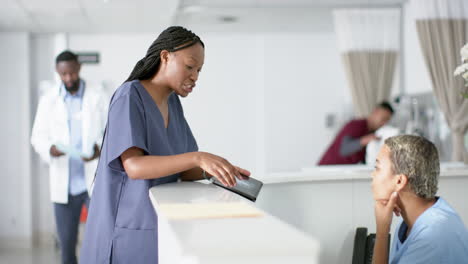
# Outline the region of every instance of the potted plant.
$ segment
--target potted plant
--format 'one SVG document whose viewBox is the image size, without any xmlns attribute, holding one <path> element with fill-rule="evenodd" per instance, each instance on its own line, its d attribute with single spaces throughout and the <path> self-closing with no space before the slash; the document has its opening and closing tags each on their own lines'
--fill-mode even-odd
<svg viewBox="0 0 468 264">
<path fill-rule="evenodd" d="M 464 80 L 465 84 L 465 88 L 468 88 L 468 42 L 466 45 L 461 48 L 460 52 L 462 64 L 457 67 L 454 72 L 455 77 L 456 76 L 461 76 Z M 465 90 L 460 93 L 466 98 L 468 98 L 468 91 Z"/>
<path fill-rule="evenodd" d="M 465 86 L 465 90 L 461 92 L 462 96 L 466 98 L 468 98 L 468 43 L 462 47 L 460 51 L 461 59 L 462 63 L 455 69 L 454 74 L 456 76 L 461 76 L 464 80 Z M 465 144 L 465 148 L 468 149 L 468 133 L 466 133 L 464 138 Z M 465 163 L 468 163 L 468 162 L 465 158 Z"/>
</svg>

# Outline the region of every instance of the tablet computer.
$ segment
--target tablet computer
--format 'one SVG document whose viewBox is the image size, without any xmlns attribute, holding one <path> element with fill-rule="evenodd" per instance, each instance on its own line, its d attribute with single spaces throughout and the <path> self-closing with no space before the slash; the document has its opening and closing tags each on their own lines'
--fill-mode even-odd
<svg viewBox="0 0 468 264">
<path fill-rule="evenodd" d="M 233 192 L 246 198 L 252 201 L 256 201 L 256 200 L 261 189 L 263 185 L 263 183 L 262 182 L 251 177 L 247 179 L 243 180 L 239 179 L 236 178 L 237 182 L 235 187 L 230 187 L 226 186 L 219 181 L 219 180 L 214 177 L 213 176 L 210 180 L 212 183 L 223 188 Z"/>
</svg>

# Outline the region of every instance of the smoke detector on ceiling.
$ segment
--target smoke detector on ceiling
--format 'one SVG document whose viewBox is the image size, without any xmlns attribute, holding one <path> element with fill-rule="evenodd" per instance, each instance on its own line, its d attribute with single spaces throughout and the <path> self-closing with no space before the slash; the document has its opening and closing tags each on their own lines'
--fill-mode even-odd
<svg viewBox="0 0 468 264">
<path fill-rule="evenodd" d="M 228 15 L 221 15 L 223 16 L 219 16 L 218 20 L 221 22 L 226 23 L 235 23 L 238 19 L 237 17 Z"/>
</svg>

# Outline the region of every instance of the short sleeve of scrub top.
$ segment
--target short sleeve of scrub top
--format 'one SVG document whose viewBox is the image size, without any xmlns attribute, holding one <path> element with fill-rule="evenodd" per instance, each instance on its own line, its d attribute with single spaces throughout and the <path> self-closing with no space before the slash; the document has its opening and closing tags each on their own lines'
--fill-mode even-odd
<svg viewBox="0 0 468 264">
<path fill-rule="evenodd" d="M 146 142 L 145 115 L 143 106 L 130 96 L 126 96 L 124 97 L 119 97 L 112 105 L 110 111 L 108 125 L 108 138 L 110 141 L 116 143 L 108 145 L 107 154 L 107 160 L 109 167 L 110 167 L 116 170 L 124 171 L 124 169 L 120 159 L 121 154 L 130 148 L 135 147 L 139 148 L 144 151 L 145 154 L 148 154 L 148 148 Z"/>
</svg>

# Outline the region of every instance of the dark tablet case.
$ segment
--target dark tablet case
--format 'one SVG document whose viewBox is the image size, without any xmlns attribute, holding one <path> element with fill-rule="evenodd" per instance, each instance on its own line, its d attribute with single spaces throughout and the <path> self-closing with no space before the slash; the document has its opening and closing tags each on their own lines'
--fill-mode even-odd
<svg viewBox="0 0 468 264">
<path fill-rule="evenodd" d="M 228 187 L 224 185 L 218 180 L 214 177 L 213 177 L 211 181 L 214 184 L 242 196 L 252 201 L 256 201 L 258 195 L 263 185 L 263 183 L 262 182 L 251 177 L 250 177 L 246 180 L 241 180 L 237 179 L 237 183 L 236 186 L 232 187 Z"/>
</svg>

